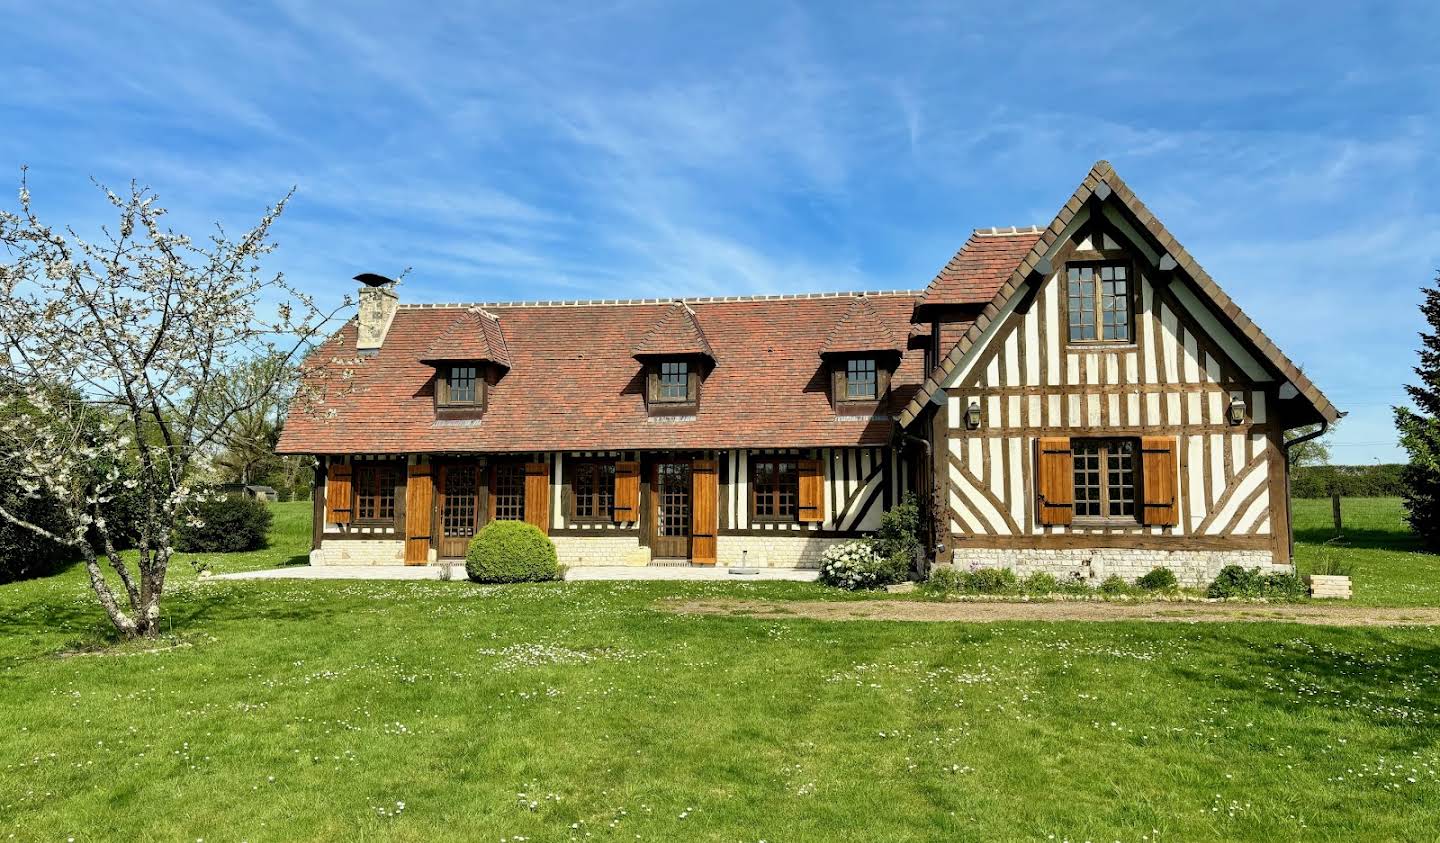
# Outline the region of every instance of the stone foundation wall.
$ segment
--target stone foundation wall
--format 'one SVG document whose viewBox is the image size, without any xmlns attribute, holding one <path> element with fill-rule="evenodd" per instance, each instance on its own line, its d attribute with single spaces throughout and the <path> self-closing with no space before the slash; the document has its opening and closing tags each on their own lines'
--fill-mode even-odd
<svg viewBox="0 0 1440 843">
<path fill-rule="evenodd" d="M 560 535 L 552 536 L 560 563 L 568 566 L 645 565 L 651 561 L 651 549 L 640 546 L 639 537 L 635 535 L 609 535 L 597 530 L 597 535 L 589 536 Z"/>
<path fill-rule="evenodd" d="M 375 539 L 371 540 L 323 540 L 320 549 L 311 552 L 311 565 L 395 565 L 404 564 L 404 544 L 402 540 Z M 434 550 L 431 554 L 433 562 Z"/>
<path fill-rule="evenodd" d="M 823 538 L 789 535 L 720 535 L 717 539 L 717 565 L 732 567 L 758 567 L 819 568 L 823 552 L 831 546 L 850 539 Z"/>
<path fill-rule="evenodd" d="M 1132 582 L 1157 567 L 1166 567 L 1173 571 L 1182 586 L 1203 587 L 1211 582 L 1222 567 L 1233 564 L 1248 568 L 1259 568 L 1266 573 L 1277 571 L 1292 572 L 1292 566 L 1273 565 L 1271 552 L 1264 550 L 1184 550 L 1096 548 L 1090 549 L 992 549 L 966 548 L 962 544 L 953 551 L 951 560 L 956 567 L 1011 568 L 1020 579 L 1042 570 L 1062 579 L 1078 576 L 1096 585 L 1113 574 Z"/>
</svg>

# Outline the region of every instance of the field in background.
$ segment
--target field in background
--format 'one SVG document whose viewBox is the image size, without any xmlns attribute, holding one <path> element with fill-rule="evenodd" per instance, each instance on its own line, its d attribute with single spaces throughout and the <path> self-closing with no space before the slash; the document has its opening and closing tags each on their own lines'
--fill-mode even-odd
<svg viewBox="0 0 1440 843">
<path fill-rule="evenodd" d="M 580 583 L 481 588 L 464 582 L 199 581 L 181 559 L 166 604 L 176 632 L 155 646 L 103 647 L 103 622 L 78 566 L 49 579 L 0 587 L 0 839 L 413 840 L 931 840 L 935 839 L 1154 840 L 1431 839 L 1440 822 L 1440 651 L 1434 629 L 1344 629 L 1268 623 L 1187 624 L 1093 623 L 918 624 L 682 616 L 654 610 L 656 601 L 672 598 L 839 596 L 809 583 Z M 1407 576 L 1434 578 L 1433 559 L 1396 548 L 1394 502 L 1354 508 L 1361 598 L 1419 603 L 1435 592 L 1406 587 Z M 200 556 L 220 571 L 305 563 L 309 504 L 278 504 L 272 547 L 256 553 Z M 1320 538 L 1320 508 L 1301 509 L 1307 538 Z"/>
<path fill-rule="evenodd" d="M 1343 498 L 1342 504 L 1343 537 L 1335 542 L 1331 500 L 1327 499 L 1296 499 L 1294 505 L 1297 569 L 1304 574 L 1324 553 L 1334 554 L 1353 565 L 1352 584 L 1355 603 L 1397 606 L 1440 605 L 1440 556 L 1419 552 L 1418 541 L 1404 520 L 1404 511 L 1399 498 Z"/>
</svg>

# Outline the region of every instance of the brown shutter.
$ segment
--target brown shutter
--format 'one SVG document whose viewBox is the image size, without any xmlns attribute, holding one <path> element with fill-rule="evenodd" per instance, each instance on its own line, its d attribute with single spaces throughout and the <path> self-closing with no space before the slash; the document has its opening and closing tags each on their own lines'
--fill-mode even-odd
<svg viewBox="0 0 1440 843">
<path fill-rule="evenodd" d="M 326 489 L 326 498 L 329 523 L 348 524 L 352 522 L 352 466 L 343 462 L 329 465 Z"/>
<path fill-rule="evenodd" d="M 549 530 L 549 464 L 543 463 L 525 463 L 525 521 L 534 525 L 547 534 Z"/>
<path fill-rule="evenodd" d="M 430 464 L 417 464 L 408 466 L 405 522 L 406 537 L 404 555 L 405 564 L 410 565 L 428 564 L 431 541 L 434 486 Z"/>
<path fill-rule="evenodd" d="M 1040 437 L 1037 444 L 1036 476 L 1038 504 L 1038 517 L 1040 525 L 1067 525 L 1072 522 L 1074 513 L 1074 476 L 1073 451 L 1068 437 Z"/>
<path fill-rule="evenodd" d="M 1172 437 L 1143 437 L 1141 443 L 1142 456 L 1141 481 L 1143 486 L 1142 509 L 1142 524 L 1155 526 L 1174 526 L 1178 524 L 1178 495 L 1176 439 Z"/>
<path fill-rule="evenodd" d="M 814 523 L 823 522 L 826 516 L 824 504 L 824 477 L 822 461 L 813 459 L 800 459 L 798 463 L 798 518 L 799 522 Z"/>
<path fill-rule="evenodd" d="M 635 522 L 639 520 L 640 485 L 639 481 L 640 467 L 637 461 L 618 461 L 616 467 L 613 520 L 617 522 Z"/>
<path fill-rule="evenodd" d="M 715 565 L 717 556 L 718 506 L 718 462 L 712 459 L 697 459 L 692 462 L 692 490 L 691 561 L 695 564 Z"/>
</svg>

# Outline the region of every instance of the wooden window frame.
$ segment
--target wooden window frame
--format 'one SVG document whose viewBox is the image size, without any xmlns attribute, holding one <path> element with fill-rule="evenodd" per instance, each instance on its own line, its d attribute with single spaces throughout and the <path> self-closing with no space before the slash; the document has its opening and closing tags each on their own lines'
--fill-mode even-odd
<svg viewBox="0 0 1440 843">
<path fill-rule="evenodd" d="M 1061 326 L 1065 332 L 1065 345 L 1072 347 L 1123 347 L 1136 345 L 1136 310 L 1138 279 L 1135 263 L 1122 250 L 1075 252 L 1065 262 L 1060 273 L 1062 316 Z M 1123 268 L 1126 274 L 1126 329 L 1128 338 L 1103 339 L 1104 317 L 1101 269 L 1108 266 Z M 1092 288 L 1086 298 L 1094 318 L 1095 337 L 1078 339 L 1072 337 L 1070 320 L 1071 304 L 1069 273 L 1072 269 L 1093 268 Z"/>
<path fill-rule="evenodd" d="M 487 522 L 502 520 L 522 522 L 526 520 L 526 480 L 525 461 L 516 459 L 503 459 L 491 462 L 487 469 L 488 476 L 487 489 L 488 494 L 487 515 Z M 500 513 L 501 499 L 503 495 L 500 482 L 502 471 L 513 471 L 517 479 L 515 489 L 519 499 L 519 518 L 501 518 Z"/>
<path fill-rule="evenodd" d="M 604 460 L 571 460 L 568 465 L 568 489 L 569 505 L 568 520 L 575 523 L 595 524 L 614 522 L 616 482 L 616 462 Z M 592 486 L 588 494 L 582 495 L 580 491 L 580 482 L 582 474 L 593 473 Z M 589 498 L 591 513 L 586 515 L 579 514 L 581 503 L 585 498 Z"/>
<path fill-rule="evenodd" d="M 401 511 L 400 497 L 405 478 L 404 465 L 397 461 L 360 461 L 352 463 L 351 479 L 353 516 L 351 523 L 358 527 L 395 527 L 399 524 Z M 367 500 L 378 510 L 384 510 L 387 496 L 391 515 L 387 517 L 373 515 L 369 517 L 363 515 Z M 391 483 L 383 484 L 380 480 L 388 471 Z"/>
<path fill-rule="evenodd" d="M 750 520 L 756 523 L 798 523 L 800 515 L 800 471 L 801 455 L 750 455 L 748 471 L 749 506 Z M 772 465 L 777 467 L 776 491 L 765 493 L 776 497 L 775 503 L 778 509 L 780 502 L 779 497 L 785 490 L 780 487 L 778 466 L 788 463 L 791 467 L 790 477 L 793 482 L 791 493 L 792 504 L 790 513 L 760 514 L 759 507 L 761 496 L 758 479 L 759 470 L 762 465 Z"/>
<path fill-rule="evenodd" d="M 645 364 L 646 378 L 646 405 L 651 415 L 664 416 L 691 415 L 698 410 L 701 388 L 701 360 L 695 357 L 670 357 L 651 360 Z M 664 366 L 682 364 L 686 367 L 687 392 L 683 398 L 663 396 L 662 379 Z"/>
<path fill-rule="evenodd" d="M 831 377 L 831 400 L 837 414 L 874 413 L 878 410 L 889 391 L 894 359 L 881 353 L 830 355 L 829 362 Z M 875 393 L 873 397 L 851 398 L 848 391 L 850 362 L 864 360 L 873 361 L 875 377 Z"/>
<path fill-rule="evenodd" d="M 488 398 L 489 372 L 487 365 L 479 361 L 471 362 L 457 361 L 453 363 L 444 363 L 437 366 L 434 393 L 436 411 L 458 411 L 461 415 L 455 417 L 468 417 L 476 413 L 483 412 Z M 451 397 L 451 381 L 455 369 L 468 369 L 474 371 L 473 398 L 468 400 L 456 400 Z"/>
<path fill-rule="evenodd" d="M 1139 438 L 1127 436 L 1080 436 L 1069 439 L 1072 453 L 1071 479 L 1073 488 L 1073 524 L 1083 526 L 1137 526 L 1142 523 L 1143 513 L 1142 443 Z M 1127 443 L 1131 446 L 1130 461 L 1130 514 L 1111 514 L 1112 497 L 1111 493 L 1109 460 L 1111 447 L 1120 443 Z M 1081 487 L 1076 476 L 1081 447 L 1095 446 L 1098 460 L 1098 486 L 1100 515 L 1082 515 L 1080 511 L 1081 505 Z"/>
<path fill-rule="evenodd" d="M 844 362 L 845 383 L 843 400 L 859 402 L 879 400 L 880 395 L 879 360 L 873 357 L 857 357 L 848 358 Z M 851 370 L 857 364 L 868 364 L 868 371 L 859 371 L 860 376 L 866 374 L 870 375 L 869 381 L 864 381 L 851 376 L 857 373 Z M 853 394 L 852 388 L 854 384 L 868 385 L 871 390 L 870 394 L 862 395 Z"/>
</svg>

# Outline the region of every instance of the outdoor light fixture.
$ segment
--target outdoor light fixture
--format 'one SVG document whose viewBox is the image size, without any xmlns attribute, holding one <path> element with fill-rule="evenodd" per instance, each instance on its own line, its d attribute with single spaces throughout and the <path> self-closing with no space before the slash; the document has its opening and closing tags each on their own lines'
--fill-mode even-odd
<svg viewBox="0 0 1440 843">
<path fill-rule="evenodd" d="M 1232 398 L 1228 407 L 1228 420 L 1230 424 L 1238 426 L 1244 422 L 1247 412 L 1245 401 L 1239 394 L 1235 394 Z"/>
<path fill-rule="evenodd" d="M 976 430 L 980 427 L 981 415 L 981 410 L 978 401 L 970 401 L 964 415 L 966 430 Z"/>
</svg>

